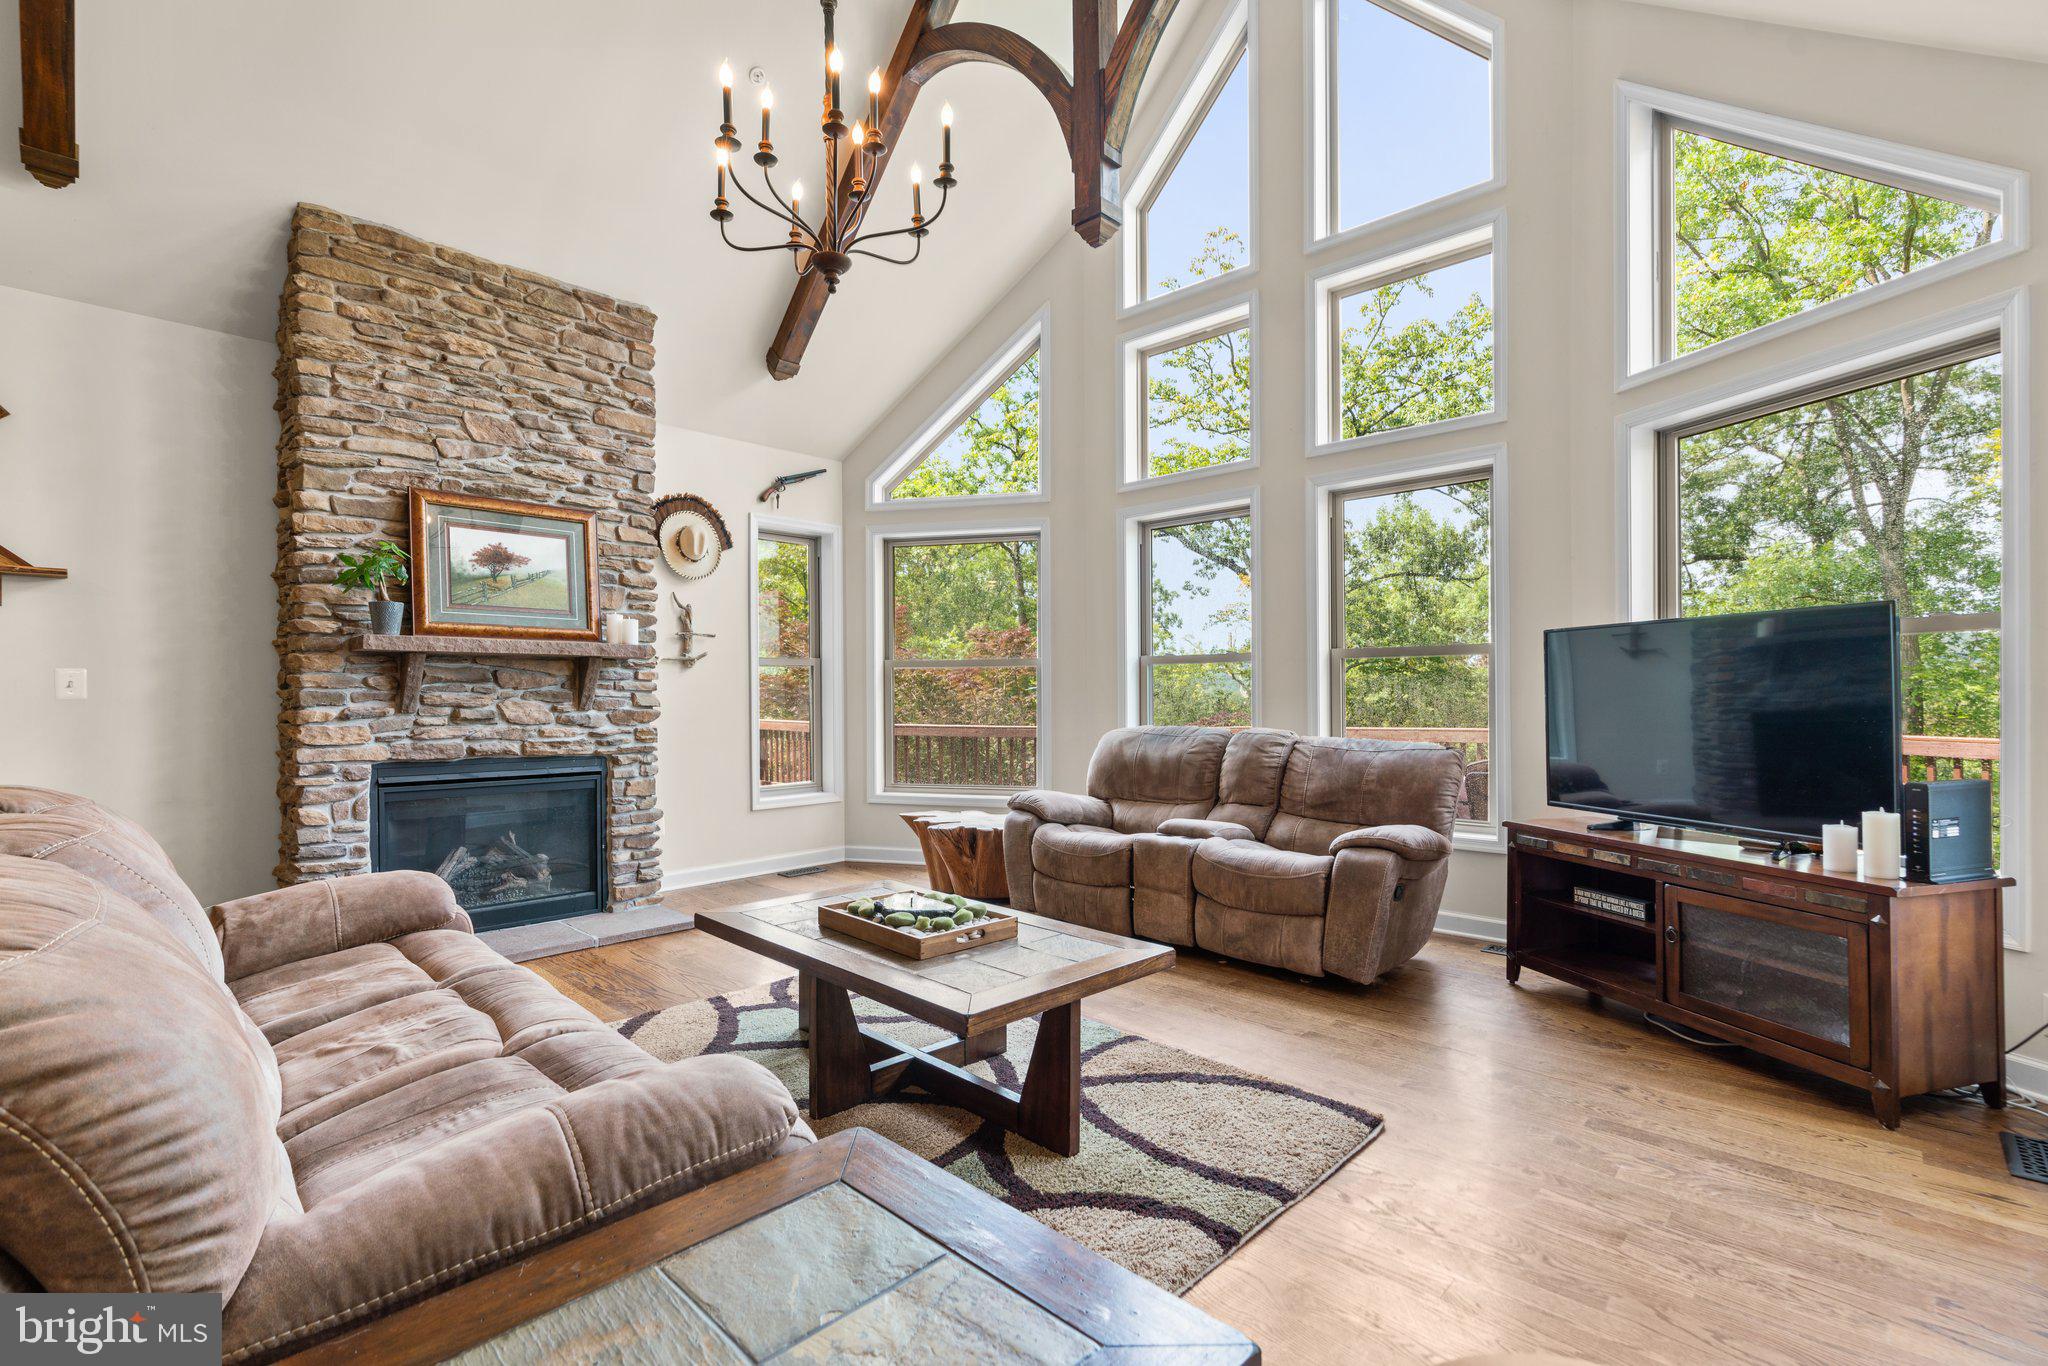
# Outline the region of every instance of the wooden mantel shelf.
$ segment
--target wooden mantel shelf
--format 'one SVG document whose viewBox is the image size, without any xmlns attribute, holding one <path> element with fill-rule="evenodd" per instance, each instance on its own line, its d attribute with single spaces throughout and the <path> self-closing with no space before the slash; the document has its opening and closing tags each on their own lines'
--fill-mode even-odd
<svg viewBox="0 0 2048 1366">
<path fill-rule="evenodd" d="M 574 687 L 579 711 L 592 707 L 599 669 L 605 661 L 640 661 L 654 658 L 653 645 L 616 645 L 601 641 L 532 639 L 460 635 L 393 635 L 365 634 L 352 638 L 348 647 L 352 652 L 400 655 L 403 662 L 399 711 L 406 714 L 416 710 L 428 656 L 512 656 L 574 660 Z"/>
</svg>

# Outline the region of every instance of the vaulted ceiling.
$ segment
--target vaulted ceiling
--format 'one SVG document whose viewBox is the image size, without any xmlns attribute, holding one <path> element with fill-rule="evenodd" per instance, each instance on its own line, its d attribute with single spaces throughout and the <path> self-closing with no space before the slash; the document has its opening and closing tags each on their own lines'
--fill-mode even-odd
<svg viewBox="0 0 2048 1366">
<path fill-rule="evenodd" d="M 824 188 L 815 130 L 822 36 L 816 0 L 345 0 L 227 0 L 173 4 L 125 2 L 78 6 L 81 180 L 62 191 L 42 188 L 16 167 L 0 176 L 0 283 L 256 338 L 274 336 L 287 214 L 306 199 L 654 307 L 663 421 L 837 457 L 1066 229 L 1072 180 L 1054 114 L 1018 75 L 978 63 L 941 72 L 921 99 L 899 161 L 936 166 L 939 102 L 954 104 L 960 189 L 916 266 L 902 270 L 862 259 L 827 312 L 801 376 L 778 384 L 762 360 L 794 283 L 785 257 L 728 252 L 709 218 L 721 59 L 740 72 L 735 97 L 743 136 L 757 124 L 749 68 L 762 66 L 777 94 L 781 177 Z M 909 0 L 841 0 L 839 30 L 854 89 L 890 55 Z M 1002 0 L 1001 8 L 1050 43 L 1061 33 L 1067 0 Z M 0 110 L 19 110 L 19 74 L 10 49 L 0 64 Z M 899 172 L 873 214 L 908 218 L 908 192 Z M 745 211 L 734 236 L 767 241 L 768 226 Z M 11 0 L 0 0 L 0 32 L 13 32 Z"/>
<path fill-rule="evenodd" d="M 749 135 L 756 94 L 745 73 L 759 65 L 776 91 L 783 172 L 823 189 L 814 128 L 821 28 L 815 0 L 190 0 L 176 4 L 124 0 L 78 6 L 81 181 L 53 192 L 15 167 L 0 175 L 0 283 L 255 338 L 273 336 L 288 211 L 304 199 L 644 303 L 657 310 L 662 420 L 837 458 L 1067 229 L 1071 180 L 1053 113 L 1018 75 L 973 64 L 941 72 L 921 100 L 898 163 L 937 164 L 937 104 L 955 104 L 961 188 L 917 265 L 902 271 L 863 259 L 826 313 L 799 377 L 771 381 L 762 359 L 790 293 L 790 267 L 777 255 L 743 256 L 720 247 L 709 218 L 719 61 L 733 63 L 742 136 Z M 2048 0 L 1989 0 L 1947 9 L 1900 0 L 1643 0 L 1655 4 L 2024 57 L 2048 58 Z M 840 36 L 854 80 L 886 62 L 910 0 L 840 0 Z M 957 18 L 1005 23 L 1067 63 L 1069 0 L 960 0 Z M 0 111 L 19 109 L 19 74 L 11 55 L 0 63 Z M 899 172 L 887 184 L 877 217 L 907 215 L 908 192 Z M 1168 50 L 1208 21 L 1183 14 L 1168 32 Z M 766 226 L 743 211 L 735 235 L 765 241 Z M 12 33 L 14 0 L 0 0 L 0 32 Z"/>
</svg>

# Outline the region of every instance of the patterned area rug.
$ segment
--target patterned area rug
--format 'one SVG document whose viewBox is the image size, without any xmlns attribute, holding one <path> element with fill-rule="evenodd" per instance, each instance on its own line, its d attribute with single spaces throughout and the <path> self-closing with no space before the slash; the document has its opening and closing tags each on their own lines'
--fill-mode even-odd
<svg viewBox="0 0 2048 1366">
<path fill-rule="evenodd" d="M 1358 1108 L 1083 1019 L 1082 1152 L 1065 1159 L 912 1089 L 812 1124 L 821 1136 L 855 1125 L 870 1128 L 1174 1293 L 1183 1293 L 1270 1221 L 1330 1176 L 1382 1131 L 1382 1118 Z M 741 1052 L 775 1071 L 801 1103 L 808 1093 L 807 1056 L 797 1036 L 794 977 L 748 991 L 651 1012 L 620 1023 L 620 1031 L 666 1061 L 719 1052 Z M 970 1069 L 1015 1089 L 1030 1056 L 1036 1021 L 1010 1025 L 1007 1053 Z M 925 1046 L 947 1037 L 941 1031 L 855 997 L 858 1018 L 900 1042 Z"/>
</svg>

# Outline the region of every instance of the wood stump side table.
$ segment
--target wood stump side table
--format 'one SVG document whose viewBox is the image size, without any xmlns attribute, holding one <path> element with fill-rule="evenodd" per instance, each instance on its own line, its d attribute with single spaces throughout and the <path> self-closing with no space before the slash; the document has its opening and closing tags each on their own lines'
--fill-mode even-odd
<svg viewBox="0 0 2048 1366">
<path fill-rule="evenodd" d="M 1002 843 L 1004 816 L 1000 813 L 954 810 L 926 810 L 903 813 L 902 818 L 917 836 L 932 889 L 980 900 L 1008 900 L 1008 891 Z"/>
</svg>

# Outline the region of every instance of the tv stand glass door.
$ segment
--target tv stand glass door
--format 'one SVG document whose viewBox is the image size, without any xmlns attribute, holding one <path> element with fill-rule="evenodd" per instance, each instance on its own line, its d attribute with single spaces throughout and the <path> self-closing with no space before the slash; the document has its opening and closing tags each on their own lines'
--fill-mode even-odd
<svg viewBox="0 0 2048 1366">
<path fill-rule="evenodd" d="M 1665 996 L 1675 1004 L 1855 1067 L 1870 1065 L 1867 926 L 1859 922 L 1685 888 L 1667 887 L 1664 920 Z"/>
</svg>

